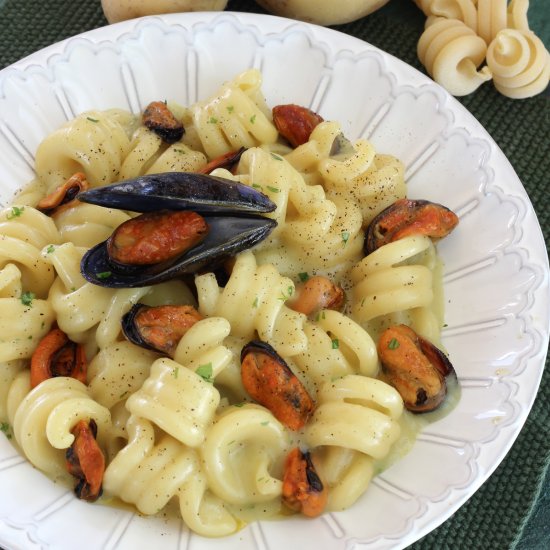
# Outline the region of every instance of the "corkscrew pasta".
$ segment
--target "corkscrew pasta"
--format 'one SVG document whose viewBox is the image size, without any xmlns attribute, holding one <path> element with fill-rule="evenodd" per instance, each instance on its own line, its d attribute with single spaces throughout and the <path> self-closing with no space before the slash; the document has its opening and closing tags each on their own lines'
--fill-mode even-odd
<svg viewBox="0 0 550 550">
<path fill-rule="evenodd" d="M 384 208 L 407 195 L 403 164 L 388 152 L 379 152 L 367 139 L 348 140 L 335 120 L 320 122 L 306 142 L 292 149 L 281 138 L 261 90 L 261 73 L 250 69 L 223 85 L 214 96 L 192 105 L 167 104 L 187 129 L 182 139 L 168 145 L 137 116 L 121 110 L 88 111 L 45 138 L 36 153 L 36 178 L 0 216 L 0 421 L 10 424 L 16 445 L 32 464 L 55 479 L 69 480 L 65 454 L 75 440 L 74 428 L 81 419 L 97 424 L 97 441 L 106 456 L 101 503 L 120 498 L 145 515 L 165 514 L 175 500 L 186 527 L 203 536 L 231 535 L 249 521 L 281 515 L 286 457 L 297 446 L 309 450 L 329 493 L 327 510 L 342 510 L 354 503 L 367 489 L 374 474 L 399 438 L 404 414 L 400 394 L 380 378 L 376 340 L 383 326 L 404 321 L 433 342 L 439 342 L 442 315 L 437 305 L 442 288 L 436 248 L 428 237 L 412 236 L 384 246 L 368 256 L 363 253 L 365 228 Z M 270 216 L 278 226 L 261 244 L 236 256 L 224 283 L 206 269 L 192 278 L 127 289 L 102 288 L 87 281 L 79 269 L 82 255 L 136 213 L 72 201 L 50 216 L 36 209 L 38 201 L 77 171 L 84 172 L 92 188 L 150 173 L 202 170 L 214 157 L 246 147 L 233 169 L 218 168 L 212 173 L 259 189 L 277 205 Z M 302 429 L 290 430 L 272 410 L 253 401 L 241 377 L 241 349 L 254 339 L 270 345 L 311 396 L 315 407 Z M 123 337 L 122 320 L 137 302 L 146 306 L 173 304 L 196 306 L 199 317 L 168 354 L 139 347 Z M 68 376 L 52 376 L 31 388 L 29 365 L 39 343 L 55 326 L 83 347 L 88 363 L 86 384 Z M 316 274 L 331 276 L 347 290 L 347 302 L 341 312 L 324 306 L 309 316 L 292 308 L 304 282 Z M 467 9 L 459 0 L 451 9 Z M 427 56 L 439 56 L 427 47 Z"/>
</svg>

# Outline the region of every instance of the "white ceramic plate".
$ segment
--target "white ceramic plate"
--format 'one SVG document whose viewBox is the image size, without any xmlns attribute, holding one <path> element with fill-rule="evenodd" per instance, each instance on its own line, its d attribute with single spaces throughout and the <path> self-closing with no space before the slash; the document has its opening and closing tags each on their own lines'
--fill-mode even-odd
<svg viewBox="0 0 550 550">
<path fill-rule="evenodd" d="M 361 500 L 347 512 L 328 514 L 316 520 L 294 519 L 253 524 L 230 538 L 213 540 L 191 535 L 177 522 L 141 517 L 128 511 L 80 502 L 67 490 L 54 484 L 20 457 L 4 436 L 0 438 L 0 545 L 9 549 L 137 549 L 143 548 L 184 549 L 277 549 L 290 547 L 321 550 L 357 548 L 402 548 L 434 529 L 470 497 L 498 465 L 518 435 L 534 399 L 542 372 L 548 342 L 549 310 L 548 261 L 542 235 L 526 193 L 506 158 L 476 120 L 441 88 L 409 66 L 360 40 L 323 28 L 269 16 L 222 13 L 194 13 L 131 21 L 89 32 L 43 50 L 0 72 L 0 201 L 6 204 L 14 190 L 32 178 L 33 154 L 42 138 L 73 116 L 88 109 L 126 108 L 138 113 L 151 99 L 170 98 L 187 105 L 214 92 L 222 82 L 251 66 L 262 70 L 265 90 L 269 105 L 292 102 L 308 106 L 329 119 L 341 120 L 346 136 L 371 138 L 378 150 L 396 155 L 405 162 L 410 196 L 444 203 L 461 215 L 460 227 L 438 247 L 445 262 L 446 316 L 445 343 L 462 383 L 462 400 L 448 417 L 430 426 L 419 438 L 411 453 L 375 480 Z"/>
</svg>

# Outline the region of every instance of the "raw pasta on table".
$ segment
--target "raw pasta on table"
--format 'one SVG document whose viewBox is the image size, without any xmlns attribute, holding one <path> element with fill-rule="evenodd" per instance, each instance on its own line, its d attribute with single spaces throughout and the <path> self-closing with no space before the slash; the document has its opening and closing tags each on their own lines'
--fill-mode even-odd
<svg viewBox="0 0 550 550">
<path fill-rule="evenodd" d="M 167 144 L 135 115 L 118 109 L 83 113 L 47 137 L 36 152 L 36 178 L 0 216 L 0 325 L 3 329 L 0 344 L 0 421 L 10 423 L 19 449 L 32 464 L 54 478 L 70 479 L 64 464 L 72 457 L 76 425 L 86 419 L 97 426 L 97 444 L 106 456 L 102 500 L 121 499 L 146 515 L 164 513 L 175 500 L 187 528 L 206 536 L 228 535 L 254 519 L 279 516 L 288 500 L 287 456 L 296 447 L 318 470 L 328 493 L 327 510 L 341 510 L 353 504 L 366 490 L 373 475 L 384 466 L 405 425 L 409 441 L 416 433 L 399 393 L 382 376 L 376 342 L 381 331 L 392 323 L 408 323 L 423 337 L 438 344 L 442 325 L 440 268 L 435 247 L 428 236 L 412 236 L 384 246 L 364 258 L 364 228 L 386 208 L 407 195 L 403 164 L 387 151 L 379 152 L 367 139 L 347 140 L 336 121 L 321 121 L 305 142 L 292 149 L 281 136 L 261 92 L 261 73 L 250 69 L 223 85 L 215 95 L 191 106 L 167 103 L 173 115 L 186 126 L 183 138 Z M 278 225 L 262 243 L 235 256 L 224 282 L 217 272 L 206 269 L 192 278 L 133 288 L 106 288 L 90 283 L 81 272 L 81 259 L 88 249 L 105 240 L 114 229 L 137 214 L 73 200 L 49 216 L 36 209 L 38 201 L 80 171 L 93 188 L 152 173 L 202 170 L 212 158 L 246 148 L 232 169 L 222 164 L 211 173 L 262 191 L 277 207 L 267 215 Z M 253 400 L 241 374 L 241 349 L 251 341 L 261 341 L 312 399 L 315 409 L 299 429 L 290 429 L 278 412 Z M 184 305 L 197 307 L 197 317 L 170 350 L 145 349 L 126 339 L 122 327 L 138 303 L 146 307 Z M 67 375 L 56 375 L 31 388 L 29 365 L 52 327 L 58 327 L 88 357 L 87 385 Z M 294 309 L 309 278 L 328 275 L 347 291 L 347 302 L 339 312 L 324 304 L 312 315 Z"/>
</svg>

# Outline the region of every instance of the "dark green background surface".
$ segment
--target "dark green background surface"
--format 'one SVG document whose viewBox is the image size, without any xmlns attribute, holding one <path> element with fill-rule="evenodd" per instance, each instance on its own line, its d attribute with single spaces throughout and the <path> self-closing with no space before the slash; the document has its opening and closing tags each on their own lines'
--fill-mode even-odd
<svg viewBox="0 0 550 550">
<path fill-rule="evenodd" d="M 410 550 L 447 549 L 499 550 L 513 548 L 520 550 L 541 550 L 550 548 L 550 509 L 549 480 L 543 481 L 550 459 L 550 372 L 547 362 L 539 393 L 527 422 L 507 457 L 475 495 L 445 523 L 412 546 Z M 509 159 L 530 196 L 542 227 L 547 248 L 550 234 L 549 208 L 550 164 L 550 94 L 548 90 L 535 98 L 524 100 L 512 100 L 500 96 L 489 82 L 474 93 L 460 100 L 487 130 Z M 0 0 L 0 69 L 43 47 L 78 33 L 105 25 L 99 0 Z M 416 57 L 416 43 L 423 29 L 424 17 L 411 0 L 392 0 L 387 6 L 362 20 L 334 28 L 363 39 L 423 71 Z M 529 11 L 530 25 L 550 49 L 550 0 L 531 0 Z M 251 0 L 229 0 L 229 10 L 266 13 Z"/>
</svg>

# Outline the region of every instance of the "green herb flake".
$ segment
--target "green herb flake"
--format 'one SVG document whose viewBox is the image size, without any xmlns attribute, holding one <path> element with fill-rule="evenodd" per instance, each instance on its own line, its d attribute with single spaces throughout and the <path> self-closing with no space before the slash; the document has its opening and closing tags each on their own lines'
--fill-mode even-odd
<svg viewBox="0 0 550 550">
<path fill-rule="evenodd" d="M 213 369 L 212 364 L 211 362 L 207 364 L 201 365 L 196 369 L 195 373 L 204 379 L 206 382 L 213 383 Z"/>
<path fill-rule="evenodd" d="M 234 107 L 233 105 L 229 105 L 228 107 L 227 105 L 227 109 L 228 113 L 233 113 L 234 111 Z"/>
<path fill-rule="evenodd" d="M 7 439 L 11 439 L 12 437 L 11 427 L 8 422 L 3 422 L 1 423 L 0 424 L 0 431 L 4 433 Z"/>
<path fill-rule="evenodd" d="M 256 297 L 252 305 L 255 308 L 259 307 L 258 306 L 258 297 Z"/>
<path fill-rule="evenodd" d="M 393 350 L 397 349 L 400 345 L 399 341 L 395 338 L 393 338 L 389 341 L 388 346 L 388 348 L 392 350 Z"/>
<path fill-rule="evenodd" d="M 337 339 L 332 339 L 332 349 L 339 349 L 339 340 Z"/>
<path fill-rule="evenodd" d="M 242 402 L 234 404 L 234 406 L 240 408 L 244 406 L 245 404 L 245 402 Z"/>
<path fill-rule="evenodd" d="M 105 279 L 109 278 L 112 274 L 112 272 L 110 271 L 106 271 L 104 272 L 100 272 L 96 273 L 96 277 L 99 279 Z"/>
<path fill-rule="evenodd" d="M 91 118 L 92 117 L 87 117 L 87 120 L 91 122 L 95 123 L 99 122 L 99 119 Z"/>
<path fill-rule="evenodd" d="M 261 185 L 254 183 L 252 185 L 253 188 L 259 189 L 263 189 Z"/>
<path fill-rule="evenodd" d="M 179 374 L 179 367 L 175 367 L 173 370 L 173 375 L 175 379 L 177 379 Z"/>
<path fill-rule="evenodd" d="M 21 298 L 20 298 L 23 305 L 28 306 L 32 306 L 32 302 L 35 298 L 35 294 L 34 293 L 30 291 L 26 291 L 21 294 Z"/>
<path fill-rule="evenodd" d="M 55 250 L 55 246 L 52 244 L 51 244 L 47 247 L 46 252 L 48 254 L 50 254 L 54 252 Z"/>
<path fill-rule="evenodd" d="M 309 278 L 309 274 L 306 272 L 302 272 L 298 274 L 299 277 L 301 282 L 306 282 Z"/>
<path fill-rule="evenodd" d="M 251 116 L 250 119 L 249 118 L 251 124 L 254 124 L 255 123 L 256 115 L 257 114 L 255 114 Z"/>
<path fill-rule="evenodd" d="M 262 426 L 267 426 L 269 423 L 269 421 L 264 421 L 260 423 Z"/>
<path fill-rule="evenodd" d="M 271 155 L 274 159 L 278 161 L 282 161 L 283 160 L 281 156 L 274 154 L 276 153 L 271 153 Z"/>
<path fill-rule="evenodd" d="M 212 116 L 208 121 L 208 123 L 214 124 L 218 123 L 218 119 L 216 117 Z"/>
<path fill-rule="evenodd" d="M 23 214 L 25 207 L 21 207 L 13 206 L 11 209 L 10 213 L 7 214 L 7 219 L 10 220 L 19 217 Z"/>
<path fill-rule="evenodd" d="M 342 231 L 341 235 L 344 246 L 346 245 L 349 239 L 350 235 L 351 234 L 347 231 Z"/>
<path fill-rule="evenodd" d="M 293 295 L 294 291 L 294 290 L 293 286 L 289 286 L 287 290 L 288 290 L 288 294 L 290 298 Z"/>
<path fill-rule="evenodd" d="M 268 184 L 267 189 L 270 191 L 274 193 L 279 193 L 280 191 L 280 189 L 276 187 L 270 186 Z"/>
</svg>

